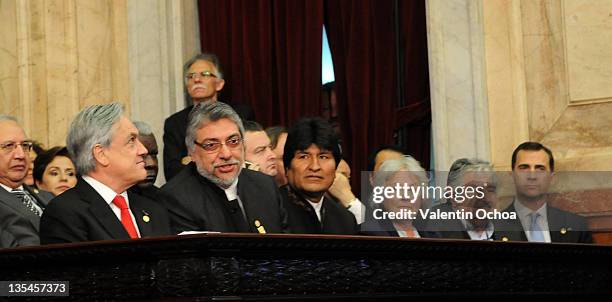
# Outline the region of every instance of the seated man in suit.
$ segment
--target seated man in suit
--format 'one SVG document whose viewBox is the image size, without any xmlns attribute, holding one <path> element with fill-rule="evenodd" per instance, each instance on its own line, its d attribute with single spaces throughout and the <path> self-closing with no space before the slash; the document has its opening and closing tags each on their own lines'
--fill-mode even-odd
<svg viewBox="0 0 612 302">
<path fill-rule="evenodd" d="M 185 231 L 252 232 L 265 233 L 282 233 L 287 231 L 286 213 L 281 202 L 281 196 L 273 178 L 262 173 L 242 168 L 244 161 L 244 128 L 241 120 L 235 111 L 227 104 L 220 102 L 207 102 L 197 105 L 190 115 L 186 135 L 185 144 L 193 161 L 174 178 L 162 187 L 170 214 L 174 231 L 178 233 Z"/>
<path fill-rule="evenodd" d="M 217 56 L 211 53 L 202 53 L 196 55 L 185 63 L 184 68 L 185 87 L 189 98 L 194 104 L 172 115 L 165 120 L 163 140 L 164 144 L 164 153 L 163 157 L 165 178 L 168 181 L 180 172 L 191 161 L 184 143 L 186 131 L 188 116 L 194 106 L 203 102 L 214 102 L 218 101 L 219 93 L 223 89 L 225 82 L 220 62 Z M 240 103 L 231 104 L 241 118 L 247 120 L 254 120 L 254 114 L 252 108 L 246 104 Z"/>
<path fill-rule="evenodd" d="M 431 212 L 458 213 L 465 212 L 472 217 L 462 216 L 455 217 L 451 216 L 447 219 L 433 219 L 427 220 L 426 230 L 438 234 L 441 238 L 460 239 L 483 240 L 502 240 L 500 232 L 496 232 L 495 227 L 497 222 L 486 218 L 479 218 L 477 214 L 478 210 L 490 212 L 494 209 L 498 201 L 496 192 L 497 182 L 493 169 L 489 162 L 477 159 L 462 158 L 455 161 L 451 166 L 447 179 L 447 186 L 452 188 L 456 192 L 455 188 L 462 187 L 472 187 L 477 192 L 476 188 L 480 187 L 484 194 L 481 198 L 468 198 L 456 195 L 447 199 L 442 203 L 432 207 Z M 461 191 L 468 191 L 464 189 Z"/>
<path fill-rule="evenodd" d="M 289 129 L 284 151 L 283 160 L 289 185 L 282 187 L 285 203 L 289 217 L 289 222 L 292 232 L 297 233 L 324 234 L 356 234 L 358 229 L 355 216 L 339 203 L 326 198 L 325 195 L 334 181 L 337 166 L 341 159 L 341 152 L 337 136 L 329 123 L 321 118 L 306 118 L 298 121 Z"/>
<path fill-rule="evenodd" d="M 513 202 L 505 211 L 517 213 L 517 219 L 506 221 L 508 225 L 503 227 L 516 234 L 519 240 L 535 242 L 593 243 L 591 232 L 588 229 L 585 219 L 579 215 L 556 208 L 547 203 L 548 189 L 554 176 L 554 159 L 551 150 L 538 142 L 524 142 L 513 151 L 511 164 L 516 191 L 516 195 Z"/>
<path fill-rule="evenodd" d="M 159 170 L 158 159 L 158 145 L 155 137 L 150 125 L 148 123 L 140 121 L 133 121 L 134 125 L 138 130 L 138 138 L 147 150 L 147 154 L 145 157 L 145 169 L 147 174 L 145 179 L 136 185 L 131 187 L 130 190 L 138 194 L 143 195 L 153 200 L 158 200 L 160 197 L 160 189 L 155 184 Z"/>
<path fill-rule="evenodd" d="M 28 186 L 24 184 L 30 163 L 29 153 L 32 147 L 32 142 L 27 139 L 24 131 L 13 116 L 0 115 L 0 213 L 2 242 L 0 242 L 0 247 L 13 247 L 25 245 L 39 245 L 39 232 L 40 216 L 49 200 L 43 200 Z"/>
<path fill-rule="evenodd" d="M 79 112 L 71 124 L 67 138 L 67 147 L 80 176 L 75 187 L 66 191 L 51 201 L 41 219 L 41 243 L 45 244 L 117 239 L 138 238 L 171 234 L 168 215 L 164 207 L 149 199 L 126 190 L 146 178 L 145 163 L 146 149 L 138 139 L 138 131 L 131 121 L 123 115 L 122 105 L 114 103 L 110 104 L 89 106 Z"/>
</svg>

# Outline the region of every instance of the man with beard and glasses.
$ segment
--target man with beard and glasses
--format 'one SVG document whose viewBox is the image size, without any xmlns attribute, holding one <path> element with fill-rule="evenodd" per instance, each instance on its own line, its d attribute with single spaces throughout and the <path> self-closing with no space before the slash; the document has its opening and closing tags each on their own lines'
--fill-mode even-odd
<svg viewBox="0 0 612 302">
<path fill-rule="evenodd" d="M 187 231 L 249 232 L 262 233 L 281 233 L 288 231 L 286 213 L 281 202 L 281 196 L 273 178 L 261 173 L 242 168 L 244 161 L 244 129 L 241 119 L 229 105 L 221 102 L 206 102 L 199 105 L 190 113 L 185 142 L 190 155 L 193 161 L 174 178 L 162 188 L 171 217 L 173 229 L 176 233 Z"/>
<path fill-rule="evenodd" d="M 482 191 L 484 196 L 472 196 L 475 198 L 467 198 L 463 196 L 454 196 L 448 199 L 443 203 L 432 207 L 431 212 L 456 212 L 472 213 L 473 219 L 457 219 L 453 218 L 445 219 L 435 219 L 428 220 L 425 230 L 432 234 L 437 233 L 439 237 L 454 239 L 489 240 L 502 240 L 502 236 L 500 232 L 496 232 L 496 226 L 497 222 L 487 219 L 479 219 L 476 214 L 476 211 L 483 210 L 490 212 L 496 207 L 498 201 L 496 193 L 496 178 L 490 163 L 479 159 L 472 159 L 462 158 L 455 161 L 452 165 L 449 172 L 446 184 L 457 192 L 456 187 L 473 187 L 475 192 L 478 187 L 482 188 L 477 191 Z"/>
</svg>

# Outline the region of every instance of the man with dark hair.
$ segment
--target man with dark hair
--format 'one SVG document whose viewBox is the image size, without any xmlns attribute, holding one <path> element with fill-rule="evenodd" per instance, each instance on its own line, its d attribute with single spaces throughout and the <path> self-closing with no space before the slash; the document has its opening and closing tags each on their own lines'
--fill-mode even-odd
<svg viewBox="0 0 612 302">
<path fill-rule="evenodd" d="M 355 218 L 348 210 L 338 203 L 325 198 L 325 194 L 329 189 L 334 180 L 337 166 L 341 159 L 341 153 L 336 134 L 328 122 L 320 118 L 306 118 L 300 120 L 289 129 L 287 139 L 284 150 L 283 159 L 289 184 L 282 188 L 284 199 L 288 214 L 290 227 L 294 233 L 331 234 L 356 234 L 358 230 Z"/>
<path fill-rule="evenodd" d="M 282 186 L 287 184 L 287 179 L 285 173 L 285 169 L 283 159 L 284 148 L 287 136 L 287 129 L 282 126 L 274 126 L 266 129 L 266 133 L 270 139 L 272 149 L 276 156 L 277 173 L 275 177 L 278 186 Z"/>
<path fill-rule="evenodd" d="M 276 176 L 278 172 L 276 162 L 276 156 L 272 149 L 270 140 L 268 136 L 261 125 L 254 121 L 244 121 L 245 135 L 244 141 L 245 147 L 245 167 L 252 170 L 261 172 L 272 177 Z"/>
<path fill-rule="evenodd" d="M 554 160 L 552 152 L 548 148 L 537 142 L 526 142 L 519 145 L 514 151 L 512 157 L 512 170 L 516 191 L 516 195 L 513 202 L 505 211 L 516 212 L 518 219 L 507 221 L 508 225 L 503 227 L 509 231 L 519 232 L 521 240 L 535 242 L 592 243 L 592 236 L 587 227 L 585 219 L 578 215 L 553 207 L 547 203 L 548 197 L 548 190 L 554 175 Z"/>
<path fill-rule="evenodd" d="M 218 97 L 225 84 L 219 59 L 215 54 L 209 53 L 201 53 L 188 60 L 184 66 L 184 70 L 185 88 L 188 95 L 193 104 L 167 118 L 164 123 L 164 133 L 163 137 L 164 145 L 164 171 L 166 180 L 169 180 L 181 171 L 191 160 L 187 153 L 187 149 L 184 142 L 187 124 L 188 116 L 195 105 L 204 102 L 214 102 L 218 101 Z M 237 103 L 232 105 L 242 119 L 253 120 L 254 118 L 253 110 L 246 104 Z"/>
<path fill-rule="evenodd" d="M 159 200 L 159 188 L 155 184 L 159 170 L 158 159 L 158 145 L 155 136 L 151 127 L 148 123 L 141 121 L 133 121 L 134 125 L 138 131 L 138 138 L 147 150 L 147 154 L 145 157 L 145 169 L 147 173 L 146 178 L 135 186 L 129 189 L 137 194 L 143 195 L 154 200 Z"/>
<path fill-rule="evenodd" d="M 234 110 L 227 104 L 220 102 L 204 102 L 195 107 L 189 118 L 185 142 L 193 161 L 174 178 L 162 187 L 171 217 L 174 231 L 178 233 L 188 231 L 248 232 L 263 233 L 287 233 L 286 213 L 281 202 L 281 196 L 274 179 L 261 173 L 242 168 L 244 161 L 244 129 L 242 121 Z"/>
</svg>

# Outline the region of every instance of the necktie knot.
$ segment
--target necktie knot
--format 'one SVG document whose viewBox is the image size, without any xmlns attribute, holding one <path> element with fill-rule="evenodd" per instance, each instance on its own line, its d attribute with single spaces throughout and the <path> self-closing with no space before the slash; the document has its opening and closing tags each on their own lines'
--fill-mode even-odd
<svg viewBox="0 0 612 302">
<path fill-rule="evenodd" d="M 124 197 L 120 195 L 117 195 L 113 200 L 113 202 L 118 208 L 122 210 L 129 209 L 129 207 L 128 207 Z"/>
</svg>

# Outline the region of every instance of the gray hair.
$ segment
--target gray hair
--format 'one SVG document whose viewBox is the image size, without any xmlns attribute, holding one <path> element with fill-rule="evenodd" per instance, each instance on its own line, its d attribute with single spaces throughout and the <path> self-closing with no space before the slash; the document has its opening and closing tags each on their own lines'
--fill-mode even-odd
<svg viewBox="0 0 612 302">
<path fill-rule="evenodd" d="M 197 130 L 212 122 L 214 122 L 224 118 L 229 119 L 237 125 L 241 138 L 244 138 L 244 127 L 241 119 L 231 106 L 225 103 L 216 101 L 207 101 L 200 103 L 193 108 L 189 115 L 185 141 L 186 146 L 189 151 L 193 151 L 195 144 Z"/>
<path fill-rule="evenodd" d="M 133 121 L 134 126 L 136 127 L 139 133 L 139 135 L 147 136 L 149 135 L 153 135 L 153 131 L 151 126 L 147 123 L 143 121 Z"/>
<path fill-rule="evenodd" d="M 466 158 L 462 158 L 455 161 L 451 166 L 447 179 L 447 185 L 454 187 L 461 186 L 465 185 L 463 181 L 464 175 L 468 172 L 493 172 L 493 168 L 491 164 L 487 161 L 482 160 L 475 158 L 470 159 Z M 492 178 L 492 183 L 495 184 L 496 182 L 496 178 L 494 174 Z"/>
<path fill-rule="evenodd" d="M 114 133 L 113 125 L 119 121 L 123 113 L 123 106 L 118 103 L 110 103 L 112 104 L 95 105 L 89 106 L 80 111 L 71 123 L 66 142 L 67 148 L 71 157 L 74 161 L 79 174 L 86 175 L 95 169 L 96 164 L 92 151 L 95 145 L 99 144 L 107 148 L 111 143 L 112 137 Z"/>
<path fill-rule="evenodd" d="M 0 115 L 0 121 L 3 121 L 8 120 L 13 121 L 17 123 L 18 123 L 18 122 L 17 118 L 14 117 L 9 115 L 1 114 Z"/>
<path fill-rule="evenodd" d="M 223 72 L 222 72 L 219 58 L 213 53 L 201 53 L 194 56 L 185 63 L 183 67 L 183 77 L 186 84 L 187 80 L 187 74 L 190 67 L 197 61 L 207 61 L 213 64 L 216 74 L 217 78 L 223 79 Z"/>
<path fill-rule="evenodd" d="M 418 178 L 419 184 L 428 184 L 429 179 L 425 170 L 418 161 L 411 156 L 406 155 L 399 159 L 390 159 L 383 162 L 379 169 L 375 174 L 374 180 L 375 186 L 384 186 L 385 184 L 395 173 L 390 173 L 393 172 L 405 171 L 414 175 Z"/>
</svg>

